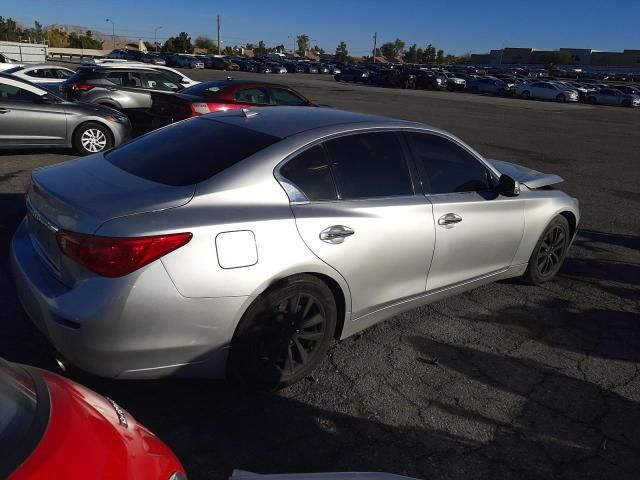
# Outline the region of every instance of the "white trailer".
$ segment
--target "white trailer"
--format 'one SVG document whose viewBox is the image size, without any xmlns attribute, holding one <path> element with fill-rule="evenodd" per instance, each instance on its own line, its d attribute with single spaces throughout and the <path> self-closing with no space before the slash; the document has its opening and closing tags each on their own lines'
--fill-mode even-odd
<svg viewBox="0 0 640 480">
<path fill-rule="evenodd" d="M 7 59 L 14 63 L 20 64 L 25 63 L 45 63 L 47 58 L 47 52 L 48 46 L 44 44 L 39 44 L 16 42 L 0 41 L 0 53 Z"/>
</svg>

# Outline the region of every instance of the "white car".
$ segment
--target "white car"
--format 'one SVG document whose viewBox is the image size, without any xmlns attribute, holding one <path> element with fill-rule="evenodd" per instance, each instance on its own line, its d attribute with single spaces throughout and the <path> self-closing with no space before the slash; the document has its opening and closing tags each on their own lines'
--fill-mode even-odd
<svg viewBox="0 0 640 480">
<path fill-rule="evenodd" d="M 145 68 L 162 72 L 163 73 L 172 80 L 187 88 L 202 82 L 200 82 L 192 79 L 176 69 L 162 65 L 154 65 L 146 63 L 116 59 L 96 59 L 85 63 L 82 65 L 98 65 L 109 68 L 129 68 L 133 67 L 140 68 Z"/>
<path fill-rule="evenodd" d="M 541 81 L 537 81 L 532 83 L 520 85 L 516 90 L 516 94 L 524 99 L 534 98 L 550 100 L 554 100 L 558 102 L 568 102 L 566 101 L 577 102 L 579 99 L 579 95 L 577 91 L 570 89 L 563 85 L 553 82 Z"/>
<path fill-rule="evenodd" d="M 15 63 L 8 57 L 4 54 L 0 53 L 0 72 L 4 71 L 13 67 L 20 65 L 20 64 Z"/>
<path fill-rule="evenodd" d="M 28 65 L 15 65 L 11 68 L 7 69 L 3 72 L 32 82 L 42 87 L 57 91 L 59 86 L 67 79 L 71 77 L 75 72 L 67 68 L 59 66 L 47 64 L 30 64 Z"/>
</svg>

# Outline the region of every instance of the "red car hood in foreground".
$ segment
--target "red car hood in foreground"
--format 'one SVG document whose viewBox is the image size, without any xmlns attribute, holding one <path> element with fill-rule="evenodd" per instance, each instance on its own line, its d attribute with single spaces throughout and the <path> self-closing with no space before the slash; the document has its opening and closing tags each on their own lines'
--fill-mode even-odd
<svg viewBox="0 0 640 480">
<path fill-rule="evenodd" d="M 37 447 L 20 467 L 9 476 L 9 480 L 41 480 L 61 479 L 70 480 L 105 479 L 168 480 L 175 473 L 183 474 L 184 469 L 170 449 L 159 439 L 114 403 L 74 382 L 46 371 L 36 370 L 34 374 L 40 375 L 48 387 L 51 404 L 49 423 L 43 437 Z M 187 477 L 177 475 L 178 479 Z"/>
</svg>

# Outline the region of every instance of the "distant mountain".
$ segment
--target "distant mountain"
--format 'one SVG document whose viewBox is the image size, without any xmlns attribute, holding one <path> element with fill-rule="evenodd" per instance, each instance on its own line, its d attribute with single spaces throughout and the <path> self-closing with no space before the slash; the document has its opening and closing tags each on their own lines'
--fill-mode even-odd
<svg viewBox="0 0 640 480">
<path fill-rule="evenodd" d="M 95 39 L 103 42 L 103 48 L 108 49 L 112 47 L 112 36 L 111 34 L 93 30 L 84 26 L 79 25 L 61 24 L 54 24 L 43 27 L 44 32 L 56 29 L 68 33 L 84 34 L 89 30 L 91 30 L 92 36 Z M 132 43 L 137 44 L 137 41 L 126 38 L 122 36 L 118 36 L 116 31 L 116 48 L 125 48 L 127 44 Z"/>
</svg>

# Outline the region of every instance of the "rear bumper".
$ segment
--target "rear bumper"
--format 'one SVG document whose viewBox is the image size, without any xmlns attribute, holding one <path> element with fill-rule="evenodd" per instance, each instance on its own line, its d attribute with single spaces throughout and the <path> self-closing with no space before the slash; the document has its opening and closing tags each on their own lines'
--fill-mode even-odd
<svg viewBox="0 0 640 480">
<path fill-rule="evenodd" d="M 11 246 L 11 265 L 18 295 L 27 314 L 58 351 L 77 367 L 100 376 L 126 378 L 158 378 L 171 375 L 224 378 L 229 343 L 242 312 L 251 301 L 250 297 L 189 298 L 181 296 L 171 281 L 161 262 L 157 261 L 134 273 L 120 278 L 93 277 L 72 288 L 63 285 L 47 268 L 34 248 L 23 220 L 13 238 Z"/>
</svg>

